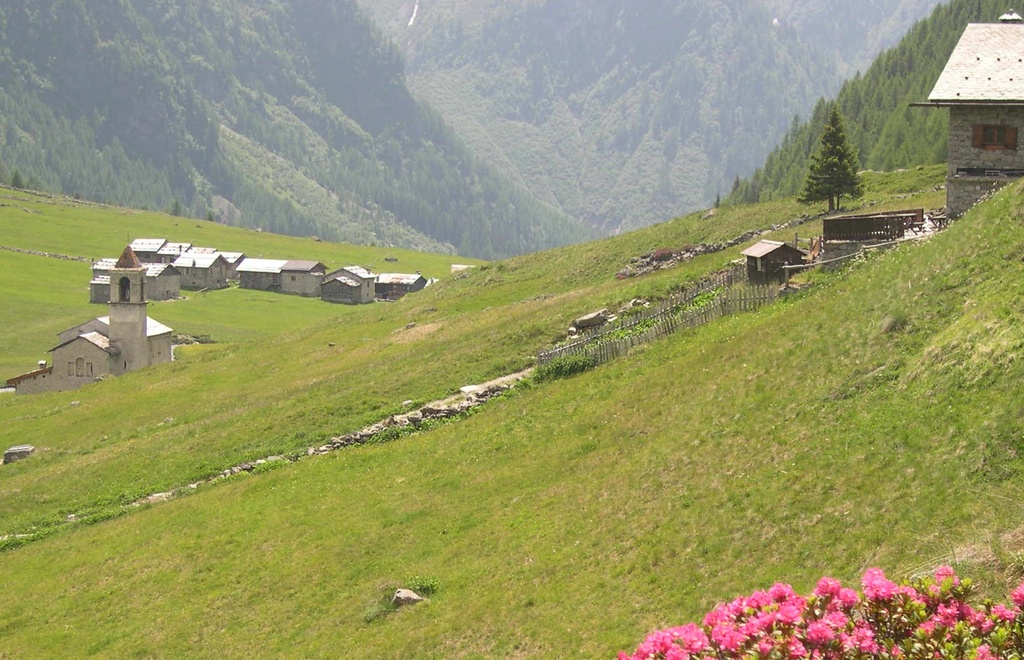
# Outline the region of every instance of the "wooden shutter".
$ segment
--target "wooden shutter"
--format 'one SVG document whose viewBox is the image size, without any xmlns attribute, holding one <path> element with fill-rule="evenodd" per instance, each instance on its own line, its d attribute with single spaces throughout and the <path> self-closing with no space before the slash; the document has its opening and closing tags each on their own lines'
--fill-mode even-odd
<svg viewBox="0 0 1024 660">
<path fill-rule="evenodd" d="M 976 148 L 981 148 L 984 144 L 984 125 L 978 124 L 973 126 L 972 146 Z"/>
<path fill-rule="evenodd" d="M 1011 127 L 1007 126 L 1005 130 L 1005 140 L 1004 147 L 1009 150 L 1017 150 L 1017 127 Z"/>
</svg>

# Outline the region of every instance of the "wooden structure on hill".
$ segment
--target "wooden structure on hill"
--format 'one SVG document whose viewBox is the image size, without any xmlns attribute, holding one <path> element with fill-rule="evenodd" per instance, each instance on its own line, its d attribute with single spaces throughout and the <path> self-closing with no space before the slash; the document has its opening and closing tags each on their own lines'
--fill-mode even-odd
<svg viewBox="0 0 1024 660">
<path fill-rule="evenodd" d="M 831 217 L 826 217 L 823 222 L 823 237 L 825 241 L 856 241 L 861 242 L 884 241 L 893 241 L 903 238 L 907 231 L 919 231 L 924 225 L 924 209 L 913 209 L 909 210 Z"/>
<path fill-rule="evenodd" d="M 804 263 L 807 255 L 805 251 L 782 242 L 769 240 L 762 240 L 740 253 L 747 258 L 747 275 L 750 283 L 763 284 L 770 282 L 781 282 L 786 280 L 784 266 Z"/>
</svg>

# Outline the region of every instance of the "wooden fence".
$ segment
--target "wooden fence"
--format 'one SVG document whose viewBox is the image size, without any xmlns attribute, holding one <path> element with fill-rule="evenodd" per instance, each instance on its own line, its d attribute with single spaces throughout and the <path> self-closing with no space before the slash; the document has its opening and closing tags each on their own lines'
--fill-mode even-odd
<svg viewBox="0 0 1024 660">
<path fill-rule="evenodd" d="M 589 341 L 612 332 L 633 328 L 652 319 L 656 320 L 675 313 L 681 308 L 689 305 L 700 295 L 716 289 L 733 287 L 735 284 L 747 281 L 745 265 L 739 264 L 714 274 L 689 286 L 682 291 L 672 295 L 656 304 L 649 307 L 621 322 L 583 331 L 577 341 Z"/>
<path fill-rule="evenodd" d="M 779 294 L 778 285 L 752 285 L 746 284 L 728 287 L 710 303 L 687 311 L 683 311 L 699 294 L 725 285 L 709 286 L 671 307 L 644 318 L 656 320 L 648 329 L 623 336 L 608 337 L 613 332 L 619 335 L 639 325 L 640 320 L 606 329 L 557 348 L 538 353 L 538 364 L 544 364 L 555 358 L 566 356 L 580 355 L 589 356 L 597 365 L 626 354 L 634 347 L 674 333 L 680 329 L 698 327 L 727 314 L 755 310 L 776 300 Z M 711 280 L 721 281 L 716 277 Z"/>
<path fill-rule="evenodd" d="M 852 241 L 895 240 L 903 237 L 908 229 L 916 232 L 924 223 L 924 209 L 912 209 L 903 211 L 884 212 L 873 214 L 831 217 L 826 217 L 823 221 L 824 241 Z"/>
</svg>

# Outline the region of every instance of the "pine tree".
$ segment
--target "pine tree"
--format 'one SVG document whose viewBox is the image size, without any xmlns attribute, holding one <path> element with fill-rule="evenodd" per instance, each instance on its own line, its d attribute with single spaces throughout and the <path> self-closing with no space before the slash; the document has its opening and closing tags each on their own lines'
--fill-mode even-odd
<svg viewBox="0 0 1024 660">
<path fill-rule="evenodd" d="M 819 152 L 812 156 L 808 175 L 799 202 L 806 204 L 828 200 L 830 213 L 840 207 L 840 199 L 845 196 L 855 200 L 863 195 L 863 185 L 858 172 L 859 166 L 858 159 L 847 138 L 842 118 L 837 107 L 833 105 L 821 137 Z"/>
</svg>

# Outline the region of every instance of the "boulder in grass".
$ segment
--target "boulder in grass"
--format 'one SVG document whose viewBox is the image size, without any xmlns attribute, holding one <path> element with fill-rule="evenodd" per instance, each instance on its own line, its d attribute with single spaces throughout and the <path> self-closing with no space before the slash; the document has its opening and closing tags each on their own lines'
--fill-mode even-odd
<svg viewBox="0 0 1024 660">
<path fill-rule="evenodd" d="M 395 607 L 402 607 L 416 604 L 423 601 L 425 599 L 409 589 L 397 589 L 391 601 Z"/>
<path fill-rule="evenodd" d="M 607 309 L 603 309 L 596 312 L 591 313 L 573 320 L 571 325 L 579 330 L 588 328 L 599 327 L 605 324 L 608 320 L 608 313 Z"/>
</svg>

